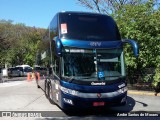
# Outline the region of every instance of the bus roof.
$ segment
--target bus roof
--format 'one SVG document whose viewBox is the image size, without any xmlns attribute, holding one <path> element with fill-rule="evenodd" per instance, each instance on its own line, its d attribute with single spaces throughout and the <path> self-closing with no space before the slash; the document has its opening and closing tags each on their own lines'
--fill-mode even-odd
<svg viewBox="0 0 160 120">
<path fill-rule="evenodd" d="M 18 67 L 31 67 L 28 65 L 17 65 L 19 66 L 15 66 Z"/>
<path fill-rule="evenodd" d="M 111 16 L 109 16 L 104 14 L 85 12 L 74 12 L 69 11 L 65 12 L 62 12 L 58 13 L 59 33 L 59 38 L 78 40 L 93 41 L 120 41 L 121 39 L 121 37 L 116 23 Z M 50 24 L 51 29 L 52 29 L 53 23 Z"/>
</svg>

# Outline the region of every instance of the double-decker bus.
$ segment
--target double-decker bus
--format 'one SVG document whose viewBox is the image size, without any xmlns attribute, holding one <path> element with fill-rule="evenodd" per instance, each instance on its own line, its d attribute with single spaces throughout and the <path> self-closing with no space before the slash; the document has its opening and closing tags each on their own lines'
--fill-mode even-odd
<svg viewBox="0 0 160 120">
<path fill-rule="evenodd" d="M 80 12 L 60 12 L 55 15 L 49 26 L 45 36 L 39 47 L 37 54 L 37 60 L 36 64 L 41 67 L 45 67 L 47 72 L 40 72 L 40 79 L 37 79 L 37 87 L 43 89 L 48 99 L 59 106 L 63 109 L 78 108 L 90 108 L 100 106 L 106 107 L 119 106 L 125 105 L 127 100 L 127 90 L 126 75 L 124 59 L 123 45 L 126 43 L 130 43 L 133 48 L 134 55 L 137 57 L 138 55 L 138 47 L 137 43 L 133 40 L 122 40 L 117 26 L 114 20 L 109 16 L 101 14 L 90 13 Z"/>
</svg>

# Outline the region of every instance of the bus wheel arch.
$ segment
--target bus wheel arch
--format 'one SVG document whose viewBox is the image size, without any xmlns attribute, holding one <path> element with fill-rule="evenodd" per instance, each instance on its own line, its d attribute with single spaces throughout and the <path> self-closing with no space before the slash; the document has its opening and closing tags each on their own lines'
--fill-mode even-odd
<svg viewBox="0 0 160 120">
<path fill-rule="evenodd" d="M 53 94 L 52 86 L 51 82 L 48 82 L 48 97 L 49 101 L 51 104 L 55 104 L 53 98 L 54 100 L 53 96 L 52 92 Z"/>
</svg>

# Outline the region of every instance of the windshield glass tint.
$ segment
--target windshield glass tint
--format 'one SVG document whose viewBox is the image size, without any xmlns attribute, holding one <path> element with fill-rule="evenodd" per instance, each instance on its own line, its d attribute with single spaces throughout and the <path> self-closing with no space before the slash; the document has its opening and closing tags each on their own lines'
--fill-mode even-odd
<svg viewBox="0 0 160 120">
<path fill-rule="evenodd" d="M 91 81 L 104 80 L 115 80 L 125 75 L 124 66 L 124 62 L 122 58 L 123 55 L 120 49 L 112 50 L 95 50 L 77 49 L 70 49 L 68 48 L 64 50 L 62 66 L 63 74 L 64 77 L 70 77 L 70 79 L 81 80 Z"/>
<path fill-rule="evenodd" d="M 60 16 L 60 20 L 61 36 L 59 37 L 66 39 L 84 40 L 94 40 L 101 41 L 106 40 L 111 41 L 120 40 L 120 35 L 117 28 L 116 24 L 111 17 L 105 15 L 89 14 L 68 13 L 67 13 L 61 13 Z"/>
</svg>

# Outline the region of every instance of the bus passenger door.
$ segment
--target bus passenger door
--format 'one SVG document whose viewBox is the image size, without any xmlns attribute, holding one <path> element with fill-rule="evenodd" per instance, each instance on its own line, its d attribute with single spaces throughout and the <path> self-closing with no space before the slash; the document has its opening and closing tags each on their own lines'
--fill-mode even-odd
<svg viewBox="0 0 160 120">
<path fill-rule="evenodd" d="M 57 57 L 55 58 L 54 59 L 54 63 L 53 67 L 52 71 L 53 69 L 53 74 L 52 75 L 54 76 L 51 77 L 52 89 L 52 94 L 54 102 L 58 104 L 59 100 L 60 100 L 59 97 L 59 91 L 60 79 L 59 75 L 60 77 L 60 68 L 59 70 L 60 63 L 59 65 L 60 61 L 58 57 Z"/>
<path fill-rule="evenodd" d="M 60 82 L 59 84 L 60 79 L 55 73 L 54 75 L 50 77 L 52 89 L 52 97 L 53 99 L 52 100 L 56 103 L 58 104 L 59 100 L 59 88 Z"/>
</svg>

